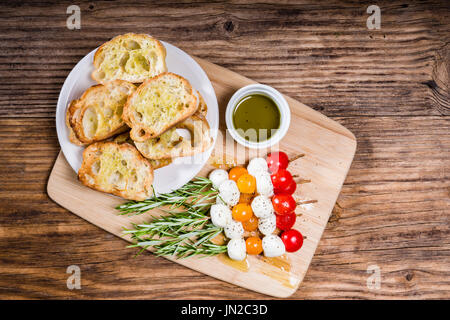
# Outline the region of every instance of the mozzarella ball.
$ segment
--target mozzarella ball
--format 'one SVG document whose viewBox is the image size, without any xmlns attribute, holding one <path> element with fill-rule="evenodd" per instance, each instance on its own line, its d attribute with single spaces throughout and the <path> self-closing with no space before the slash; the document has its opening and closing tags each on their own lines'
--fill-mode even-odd
<svg viewBox="0 0 450 320">
<path fill-rule="evenodd" d="M 253 212 L 255 216 L 261 219 L 267 218 L 271 216 L 272 215 L 274 211 L 273 206 L 271 200 L 264 196 L 260 195 L 258 195 L 252 200 L 251 207 Z"/>
<path fill-rule="evenodd" d="M 268 172 L 260 172 L 255 176 L 257 191 L 260 195 L 265 195 L 263 196 L 269 197 L 273 196 L 273 186 L 270 175 Z"/>
<path fill-rule="evenodd" d="M 268 166 L 266 160 L 263 158 L 253 158 L 249 163 L 247 167 L 247 169 L 248 173 L 254 176 L 261 172 L 268 172 Z"/>
<path fill-rule="evenodd" d="M 237 222 L 237 221 L 232 220 L 225 226 L 224 230 L 225 234 L 226 237 L 231 239 L 242 238 L 244 233 L 244 230 L 241 222 Z"/>
<path fill-rule="evenodd" d="M 216 204 L 221 204 L 229 206 L 222 200 L 223 199 L 219 196 L 217 196 L 216 199 Z"/>
<path fill-rule="evenodd" d="M 273 233 L 275 231 L 276 227 L 276 218 L 275 214 L 271 214 L 270 216 L 262 219 L 259 219 L 258 226 L 259 231 L 265 235 L 269 235 Z"/>
<path fill-rule="evenodd" d="M 245 259 L 246 257 L 246 247 L 245 240 L 241 238 L 236 238 L 238 239 L 233 239 L 228 242 L 227 247 L 227 252 L 229 257 L 233 260 L 241 261 Z"/>
<path fill-rule="evenodd" d="M 211 220 L 212 222 L 215 226 L 224 228 L 232 219 L 232 215 L 231 211 L 228 206 L 227 206 L 223 204 L 216 204 L 211 206 L 210 211 Z"/>
<path fill-rule="evenodd" d="M 217 189 L 223 181 L 228 180 L 228 172 L 222 169 L 215 169 L 209 174 L 209 178 L 212 182 L 214 188 Z"/>
<path fill-rule="evenodd" d="M 283 242 L 280 237 L 279 237 L 275 235 L 266 235 L 262 240 L 262 245 L 265 257 L 277 257 L 283 255 L 285 252 L 285 247 Z"/>
<path fill-rule="evenodd" d="M 238 202 L 240 197 L 240 193 L 238 188 L 236 182 L 232 180 L 225 180 L 220 184 L 218 189 L 219 193 L 219 195 L 222 199 L 227 205 L 232 206 L 236 205 Z"/>
</svg>

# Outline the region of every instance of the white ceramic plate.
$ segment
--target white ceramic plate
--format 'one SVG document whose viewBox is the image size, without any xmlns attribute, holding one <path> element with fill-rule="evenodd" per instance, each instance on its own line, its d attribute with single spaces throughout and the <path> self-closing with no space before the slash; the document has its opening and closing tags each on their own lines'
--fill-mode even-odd
<svg viewBox="0 0 450 320">
<path fill-rule="evenodd" d="M 196 61 L 183 51 L 168 43 L 162 42 L 166 49 L 167 53 L 166 61 L 169 71 L 180 75 L 187 79 L 195 89 L 199 91 L 207 103 L 208 108 L 207 117 L 214 143 L 210 149 L 200 154 L 190 157 L 177 158 L 173 163 L 165 167 L 155 170 L 154 180 L 153 185 L 157 193 L 165 193 L 179 188 L 193 178 L 201 169 L 207 161 L 214 147 L 217 134 L 219 119 L 218 105 L 216 96 L 212 85 L 206 74 Z M 78 62 L 68 76 L 64 83 L 59 96 L 56 112 L 56 126 L 58 138 L 61 148 L 66 159 L 75 172 L 78 172 L 82 162 L 82 153 L 84 148 L 71 143 L 69 139 L 69 133 L 65 123 L 66 109 L 70 101 L 79 98 L 85 90 L 97 83 L 90 78 L 93 70 L 93 59 L 96 49 L 95 49 Z"/>
</svg>

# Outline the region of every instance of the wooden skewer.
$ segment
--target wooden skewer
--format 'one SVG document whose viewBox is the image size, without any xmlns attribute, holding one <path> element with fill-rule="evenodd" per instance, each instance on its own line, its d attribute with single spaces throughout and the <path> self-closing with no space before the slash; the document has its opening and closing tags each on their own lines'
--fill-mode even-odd
<svg viewBox="0 0 450 320">
<path fill-rule="evenodd" d="M 293 180 L 297 183 L 295 184 L 304 184 L 309 183 L 312 181 L 309 179 L 301 179 L 297 180 Z"/>
<path fill-rule="evenodd" d="M 289 159 L 289 162 L 292 162 L 300 158 L 305 156 L 306 155 L 302 153 L 302 154 L 297 155 Z"/>
<path fill-rule="evenodd" d="M 317 200 L 306 200 L 308 201 L 304 201 L 296 202 L 297 205 L 309 204 L 313 203 L 317 203 L 319 201 Z"/>
</svg>

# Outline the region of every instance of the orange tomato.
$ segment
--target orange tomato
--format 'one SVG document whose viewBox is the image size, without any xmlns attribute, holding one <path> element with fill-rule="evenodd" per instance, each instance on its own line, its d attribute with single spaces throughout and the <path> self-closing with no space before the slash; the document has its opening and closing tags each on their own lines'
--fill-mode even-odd
<svg viewBox="0 0 450 320">
<path fill-rule="evenodd" d="M 238 188 L 241 193 L 254 193 L 256 190 L 256 178 L 249 174 L 243 174 L 238 178 L 237 183 Z"/>
<path fill-rule="evenodd" d="M 232 212 L 232 216 L 234 220 L 242 222 L 249 220 L 253 215 L 253 212 L 250 205 L 241 203 L 238 203 L 237 205 L 233 207 Z"/>
<path fill-rule="evenodd" d="M 251 194 L 241 193 L 240 196 L 239 203 L 241 203 L 250 204 L 254 196 L 255 195 Z"/>
<path fill-rule="evenodd" d="M 249 220 L 242 222 L 243 227 L 245 231 L 254 231 L 258 229 L 258 222 L 259 222 L 257 217 L 253 215 L 252 216 Z"/>
<path fill-rule="evenodd" d="M 242 167 L 238 166 L 232 168 L 229 173 L 229 179 L 234 181 L 237 182 L 239 177 L 243 175 L 248 173 L 246 169 Z"/>
<path fill-rule="evenodd" d="M 258 237 L 250 237 L 246 239 L 246 249 L 247 253 L 251 255 L 255 255 L 260 254 L 263 250 L 262 246 L 262 242 L 260 238 Z"/>
</svg>

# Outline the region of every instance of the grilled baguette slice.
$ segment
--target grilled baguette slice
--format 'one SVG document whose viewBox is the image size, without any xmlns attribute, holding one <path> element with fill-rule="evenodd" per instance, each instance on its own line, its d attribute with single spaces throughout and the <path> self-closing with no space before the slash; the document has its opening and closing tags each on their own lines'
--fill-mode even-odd
<svg viewBox="0 0 450 320">
<path fill-rule="evenodd" d="M 199 113 L 204 117 L 206 117 L 208 108 L 206 103 L 202 96 L 201 96 L 200 92 L 197 91 L 197 95 L 199 99 L 199 104 L 198 108 L 197 113 Z"/>
<path fill-rule="evenodd" d="M 88 146 L 83 153 L 83 161 L 77 177 L 85 185 L 96 190 L 120 196 L 126 199 L 141 201 L 149 198 L 152 194 L 153 170 L 150 164 L 134 147 L 127 143 L 119 144 L 112 142 L 98 142 Z"/>
<path fill-rule="evenodd" d="M 123 108 L 128 98 L 137 88 L 132 83 L 121 80 L 115 80 L 104 85 L 96 85 L 91 87 L 85 91 L 80 99 L 71 102 L 67 111 L 66 118 L 66 122 L 70 131 L 70 140 L 77 145 L 84 145 L 103 140 L 128 129 L 122 118 Z"/>
<path fill-rule="evenodd" d="M 168 165 L 172 163 L 172 159 L 170 158 L 166 158 L 168 159 L 148 159 L 148 160 L 153 168 L 155 170 Z M 128 143 L 134 146 L 135 146 L 134 141 L 130 138 L 129 133 L 129 132 L 125 132 L 115 137 L 113 141 L 116 143 L 120 144 L 124 143 Z"/>
<path fill-rule="evenodd" d="M 165 64 L 166 52 L 165 48 L 157 39 L 145 34 L 140 34 L 128 33 L 126 34 L 117 36 L 99 47 L 95 54 L 93 63 L 95 69 L 92 74 L 92 78 L 99 83 L 103 83 L 117 79 L 126 80 L 135 83 L 139 83 L 151 77 L 167 71 L 166 62 Z"/>
<path fill-rule="evenodd" d="M 77 104 L 78 100 L 73 100 L 69 105 L 69 106 L 66 113 L 66 126 L 68 127 L 69 133 L 69 140 L 73 143 L 77 145 L 82 146 L 87 145 L 87 144 L 80 141 L 72 128 L 71 122 L 76 122 L 79 117 L 80 112 L 80 108 Z"/>
<path fill-rule="evenodd" d="M 204 117 L 201 114 L 197 113 L 196 114 L 188 118 L 184 121 L 171 128 L 156 138 L 149 139 L 143 142 L 135 142 L 135 146 L 141 153 L 145 157 L 149 159 L 163 159 L 188 156 L 203 152 L 211 146 L 213 142 L 213 140 L 210 134 L 210 128 L 208 123 Z M 185 129 L 189 131 L 191 139 L 186 139 L 177 133 L 176 129 Z"/>
<path fill-rule="evenodd" d="M 198 100 L 192 87 L 188 81 L 181 76 L 171 73 L 164 73 L 143 82 L 138 88 L 129 98 L 124 108 L 123 115 L 124 121 L 131 127 L 130 136 L 135 141 L 142 142 L 160 135 L 168 129 L 187 118 L 196 112 L 198 107 Z"/>
</svg>

